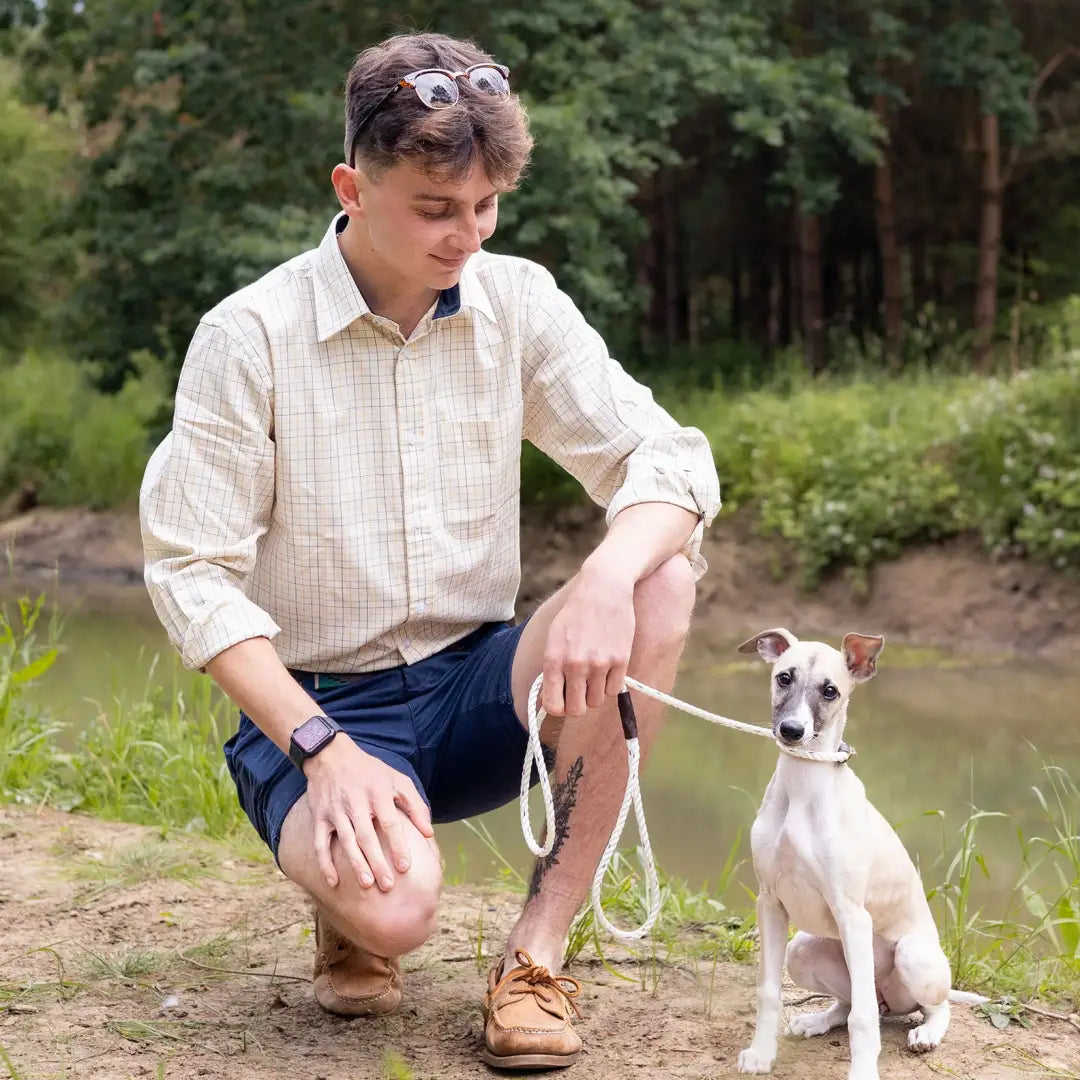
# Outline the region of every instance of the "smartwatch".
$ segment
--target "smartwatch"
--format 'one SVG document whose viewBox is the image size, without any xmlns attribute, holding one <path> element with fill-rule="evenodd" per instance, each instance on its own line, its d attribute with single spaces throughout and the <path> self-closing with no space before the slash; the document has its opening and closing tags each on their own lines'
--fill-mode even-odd
<svg viewBox="0 0 1080 1080">
<path fill-rule="evenodd" d="M 292 732 L 290 740 L 289 756 L 294 765 L 302 771 L 304 763 L 325 748 L 342 729 L 334 720 L 324 715 L 316 715 L 307 720 Z"/>
</svg>

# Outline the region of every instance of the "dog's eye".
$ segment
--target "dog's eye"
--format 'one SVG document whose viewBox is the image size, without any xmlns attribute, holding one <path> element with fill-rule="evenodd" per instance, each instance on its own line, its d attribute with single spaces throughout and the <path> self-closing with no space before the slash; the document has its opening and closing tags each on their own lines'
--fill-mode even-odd
<svg viewBox="0 0 1080 1080">
<path fill-rule="evenodd" d="M 836 699 L 839 695 L 838 687 L 830 683 L 825 683 L 822 690 L 823 697 L 827 700 L 831 701 Z"/>
<path fill-rule="evenodd" d="M 790 672 L 784 671 L 779 673 L 776 677 L 777 684 L 782 687 L 786 687 L 790 685 L 792 681 L 792 677 Z"/>
</svg>

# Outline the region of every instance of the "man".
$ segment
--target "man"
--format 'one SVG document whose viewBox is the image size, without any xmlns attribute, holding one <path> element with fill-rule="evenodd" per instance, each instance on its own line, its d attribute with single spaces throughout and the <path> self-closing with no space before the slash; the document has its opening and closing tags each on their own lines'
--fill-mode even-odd
<svg viewBox="0 0 1080 1080">
<path fill-rule="evenodd" d="M 392 38 L 358 56 L 346 85 L 346 160 L 331 173 L 341 210 L 320 244 L 225 300 L 200 321 L 180 376 L 173 428 L 148 464 L 141 500 L 147 583 L 157 611 L 188 666 L 207 671 L 243 711 L 225 752 L 243 807 L 285 873 L 312 896 L 316 912 L 315 997 L 325 1009 L 346 1016 L 387 1014 L 402 1002 L 399 957 L 420 946 L 433 932 L 442 873 L 431 823 L 478 814 L 513 799 L 518 792 L 530 685 L 543 672 L 544 743 L 554 750 L 556 836 L 551 854 L 537 864 L 523 911 L 488 982 L 484 1061 L 511 1069 L 570 1065 L 582 1046 L 572 1024 L 577 984 L 559 973 L 567 930 L 586 892 L 613 823 L 625 784 L 626 762 L 615 699 L 627 672 L 654 686 L 669 689 L 689 626 L 702 530 L 719 508 L 718 483 L 702 433 L 680 427 L 609 357 L 602 342 L 546 271 L 531 262 L 481 251 L 495 229 L 498 197 L 516 185 L 532 148 L 524 110 L 510 88 L 508 72 L 471 45 L 434 34 Z M 578 573 L 523 625 L 510 624 L 519 578 L 519 457 L 522 436 L 563 464 L 608 511 L 609 531 Z M 637 702 L 643 745 L 652 743 L 661 717 L 654 701 Z"/>
</svg>

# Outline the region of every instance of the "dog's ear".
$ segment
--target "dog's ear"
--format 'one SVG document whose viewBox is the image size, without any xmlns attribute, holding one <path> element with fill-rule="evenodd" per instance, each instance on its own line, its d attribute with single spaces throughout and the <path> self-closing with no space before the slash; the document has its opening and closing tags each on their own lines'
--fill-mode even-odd
<svg viewBox="0 0 1080 1080">
<path fill-rule="evenodd" d="M 762 632 L 738 646 L 738 652 L 746 654 L 758 653 L 765 661 L 773 663 L 789 648 L 798 643 L 798 639 L 786 629 L 781 627 Z"/>
<path fill-rule="evenodd" d="M 847 668 L 856 682 L 865 681 L 873 677 L 876 672 L 876 659 L 885 644 L 882 636 L 869 636 L 856 633 L 849 633 L 843 638 L 842 651 Z"/>
</svg>

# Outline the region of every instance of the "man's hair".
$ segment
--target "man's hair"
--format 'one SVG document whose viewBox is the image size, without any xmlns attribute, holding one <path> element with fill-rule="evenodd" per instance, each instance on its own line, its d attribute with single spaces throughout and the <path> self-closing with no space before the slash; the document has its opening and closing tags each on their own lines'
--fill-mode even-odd
<svg viewBox="0 0 1080 1080">
<path fill-rule="evenodd" d="M 478 159 L 494 185 L 506 189 L 516 186 L 526 166 L 532 146 L 526 113 L 516 94 L 503 98 L 475 88 L 466 80 L 458 78 L 459 102 L 443 110 L 428 109 L 410 88 L 401 88 L 367 121 L 356 143 L 356 162 L 374 177 L 405 161 L 441 181 L 462 182 Z M 435 34 L 396 35 L 360 53 L 347 76 L 345 90 L 345 153 L 348 158 L 358 122 L 395 83 L 409 73 L 426 68 L 440 68 L 455 72 L 493 60 L 473 43 Z"/>
</svg>

